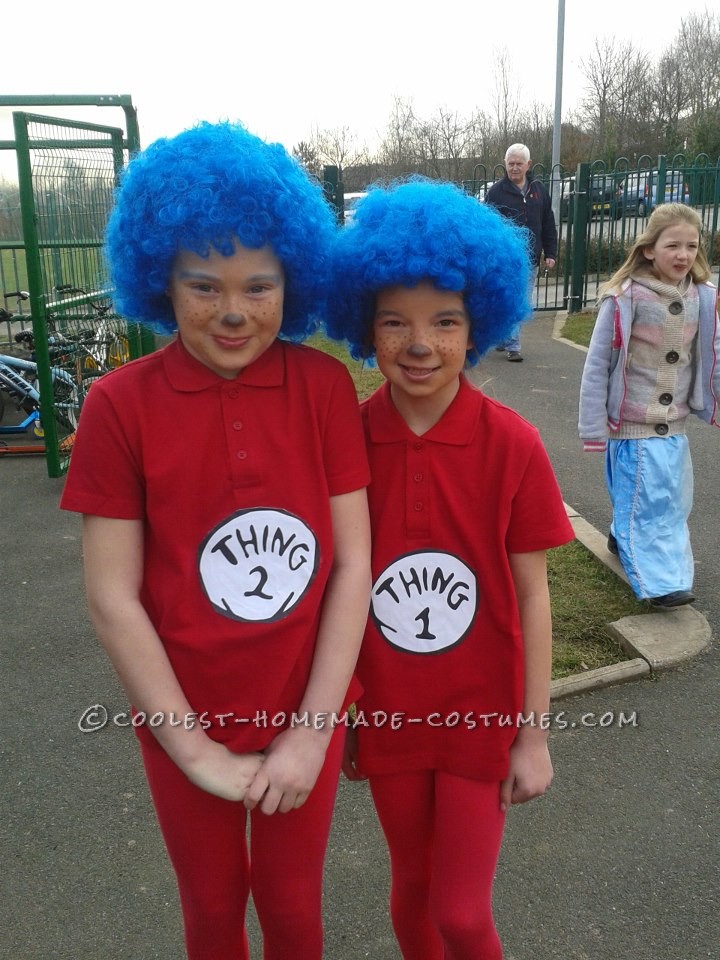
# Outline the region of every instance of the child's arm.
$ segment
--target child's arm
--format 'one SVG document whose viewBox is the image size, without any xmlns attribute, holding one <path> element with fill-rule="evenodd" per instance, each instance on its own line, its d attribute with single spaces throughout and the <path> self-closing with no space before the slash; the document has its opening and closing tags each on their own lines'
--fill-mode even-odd
<svg viewBox="0 0 720 960">
<path fill-rule="evenodd" d="M 523 717 L 535 719 L 519 730 L 510 752 L 510 766 L 507 778 L 501 785 L 500 800 L 502 809 L 506 810 L 511 803 L 521 803 L 543 794 L 552 780 L 552 766 L 547 745 L 548 731 L 540 721 L 549 711 L 552 652 L 552 628 L 545 551 L 511 554 L 509 558 L 518 602 L 525 655 Z"/>
<path fill-rule="evenodd" d="M 109 657 L 132 704 L 149 715 L 161 712 L 183 717 L 194 713 L 173 671 L 163 645 L 148 617 L 140 599 L 143 571 L 143 523 L 138 520 L 123 520 L 92 516 L 83 516 L 83 542 L 86 586 L 90 614 L 98 636 Z M 208 792 L 229 800 L 242 801 L 249 784 L 263 761 L 260 754 L 234 754 L 222 745 L 211 740 L 198 724 L 189 730 L 183 725 L 164 724 L 152 728 L 152 733 L 171 758 L 193 783 Z"/>
<path fill-rule="evenodd" d="M 608 435 L 608 395 L 610 375 L 613 362 L 613 351 L 620 347 L 616 342 L 616 312 L 618 308 L 614 298 L 606 298 L 602 302 L 597 315 L 583 369 L 580 387 L 578 428 L 585 452 L 604 451 Z"/>
<path fill-rule="evenodd" d="M 309 715 L 308 725 L 299 725 L 285 730 L 274 739 L 265 752 L 266 758 L 245 798 L 245 806 L 252 810 L 258 803 L 263 813 L 286 812 L 303 804 L 310 792 L 322 767 L 333 729 L 329 719 L 332 713 L 339 714 L 354 668 L 368 613 L 370 589 L 370 535 L 365 488 L 331 498 L 334 550 L 334 561 L 326 591 L 310 676 L 298 712 L 299 716 Z M 322 724 L 323 715 L 329 720 Z"/>
</svg>

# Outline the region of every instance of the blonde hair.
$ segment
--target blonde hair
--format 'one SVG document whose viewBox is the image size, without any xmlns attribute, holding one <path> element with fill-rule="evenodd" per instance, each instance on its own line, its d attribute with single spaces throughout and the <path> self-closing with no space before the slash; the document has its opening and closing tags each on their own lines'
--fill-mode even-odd
<svg viewBox="0 0 720 960">
<path fill-rule="evenodd" d="M 599 297 L 612 293 L 619 292 L 624 281 L 639 272 L 654 272 L 654 266 L 645 256 L 645 250 L 654 247 L 663 231 L 678 224 L 685 223 L 697 229 L 700 242 L 696 258 L 689 272 L 694 282 L 698 283 L 708 280 L 712 274 L 705 250 L 701 240 L 703 224 L 699 214 L 692 208 L 680 203 L 667 203 L 656 207 L 649 219 L 643 232 L 636 239 L 624 263 L 601 288 L 598 293 Z"/>
</svg>

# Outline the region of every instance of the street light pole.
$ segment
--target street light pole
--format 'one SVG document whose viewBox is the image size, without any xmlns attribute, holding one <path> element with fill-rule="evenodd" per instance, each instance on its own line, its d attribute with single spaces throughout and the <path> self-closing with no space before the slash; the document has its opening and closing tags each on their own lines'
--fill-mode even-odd
<svg viewBox="0 0 720 960">
<path fill-rule="evenodd" d="M 556 223 L 559 223 L 560 203 L 560 179 L 558 175 L 558 167 L 560 160 L 561 130 L 562 96 L 563 68 L 564 33 L 565 0 L 558 0 L 558 15 L 556 67 L 555 102 L 551 167 L 552 197 L 552 205 Z"/>
</svg>

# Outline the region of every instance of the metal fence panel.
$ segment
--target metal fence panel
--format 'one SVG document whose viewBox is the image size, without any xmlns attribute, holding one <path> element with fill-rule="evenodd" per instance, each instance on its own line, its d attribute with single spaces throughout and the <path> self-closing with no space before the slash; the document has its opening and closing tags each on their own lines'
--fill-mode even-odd
<svg viewBox="0 0 720 960">
<path fill-rule="evenodd" d="M 140 353 L 135 331 L 113 311 L 102 250 L 105 230 L 117 181 L 125 161 L 121 129 L 15 112 L 14 118 L 26 269 L 32 319 L 33 350 L 38 366 L 41 403 L 41 420 L 44 431 L 49 475 L 58 477 L 66 469 L 77 419 L 87 390 L 98 375 Z"/>
<path fill-rule="evenodd" d="M 654 158 L 645 154 L 632 163 L 621 157 L 611 167 L 600 160 L 580 164 L 571 176 L 559 165 L 547 172 L 541 164 L 533 167 L 533 175 L 545 185 L 551 195 L 558 233 L 558 256 L 555 270 L 539 273 L 533 305 L 535 310 L 576 312 L 594 304 L 601 287 L 622 263 L 635 240 L 643 231 L 647 218 L 656 206 L 668 202 L 683 202 L 695 208 L 703 220 L 705 241 L 710 264 L 720 261 L 719 217 L 720 213 L 720 161 L 701 155 L 690 161 L 683 156 Z M 490 170 L 478 163 L 472 180 L 463 181 L 462 187 L 482 203 L 489 187 L 505 173 L 501 164 Z"/>
</svg>

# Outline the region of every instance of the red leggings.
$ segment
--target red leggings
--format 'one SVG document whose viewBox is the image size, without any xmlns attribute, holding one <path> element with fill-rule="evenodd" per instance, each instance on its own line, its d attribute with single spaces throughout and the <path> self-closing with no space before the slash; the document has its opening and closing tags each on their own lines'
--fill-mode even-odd
<svg viewBox="0 0 720 960">
<path fill-rule="evenodd" d="M 392 874 L 391 907 L 392 922 L 404 960 L 502 960 L 502 949 L 493 920 L 491 899 L 492 885 L 503 833 L 504 815 L 500 810 L 499 783 L 472 780 L 436 771 L 419 771 L 400 774 L 370 777 L 370 785 L 380 821 L 389 847 Z"/>
<path fill-rule="evenodd" d="M 306 803 L 298 810 L 266 816 L 257 809 L 250 814 L 250 857 L 246 840 L 246 811 L 243 805 L 215 797 L 194 786 L 156 743 L 142 743 L 143 760 L 158 819 L 177 878 L 184 919 L 188 960 L 250 960 L 245 929 L 245 911 L 250 890 L 262 930 L 264 960 L 322 960 L 322 874 L 342 755 L 344 728 L 339 727 L 333 735 L 322 771 Z"/>
</svg>

